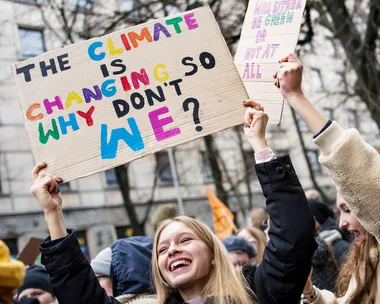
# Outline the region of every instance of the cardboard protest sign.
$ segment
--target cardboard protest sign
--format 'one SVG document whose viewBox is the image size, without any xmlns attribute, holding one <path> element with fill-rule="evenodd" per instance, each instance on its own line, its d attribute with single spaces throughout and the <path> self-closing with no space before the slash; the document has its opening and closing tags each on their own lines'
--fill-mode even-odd
<svg viewBox="0 0 380 304">
<path fill-rule="evenodd" d="M 240 103 L 248 97 L 226 45 L 210 9 L 204 7 L 153 21 L 105 36 L 74 44 L 16 64 L 12 66 L 27 131 L 30 138 L 32 149 L 36 162 L 45 161 L 48 165 L 47 171 L 68 181 L 108 169 L 169 147 L 184 143 L 238 124 L 242 123 L 244 110 Z"/>
<path fill-rule="evenodd" d="M 26 265 L 30 266 L 34 265 L 35 262 L 37 258 L 40 254 L 40 250 L 39 246 L 44 240 L 40 238 L 31 237 L 29 240 L 20 252 L 17 258 L 17 259 L 21 261 Z"/>
<path fill-rule="evenodd" d="M 264 107 L 269 116 L 269 122 L 276 124 L 280 123 L 282 114 L 283 104 L 283 98 L 279 89 L 274 86 L 274 82 L 273 75 L 279 67 L 279 60 L 289 54 L 294 52 L 298 40 L 303 12 L 306 4 L 306 0 L 288 0 L 284 1 L 266 0 L 250 0 L 246 14 L 240 40 L 234 60 L 247 91 L 250 98 L 261 103 Z"/>
</svg>

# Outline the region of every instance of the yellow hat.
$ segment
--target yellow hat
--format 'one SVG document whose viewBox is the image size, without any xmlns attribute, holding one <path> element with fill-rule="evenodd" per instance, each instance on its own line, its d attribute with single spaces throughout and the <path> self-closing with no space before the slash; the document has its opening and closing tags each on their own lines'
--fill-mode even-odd
<svg viewBox="0 0 380 304">
<path fill-rule="evenodd" d="M 25 267 L 23 263 L 19 261 L 11 259 L 10 254 L 9 248 L 7 246 L 4 242 L 0 240 L 0 296 L 2 300 L 8 300 L 4 298 L 9 298 L 10 294 L 14 292 L 11 298 L 15 295 L 15 289 L 22 284 L 24 279 L 25 273 Z"/>
</svg>

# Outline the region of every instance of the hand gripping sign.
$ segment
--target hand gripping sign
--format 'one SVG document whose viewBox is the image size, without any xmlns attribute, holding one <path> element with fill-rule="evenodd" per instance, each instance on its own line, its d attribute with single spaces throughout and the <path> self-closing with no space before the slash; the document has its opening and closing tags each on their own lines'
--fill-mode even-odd
<svg viewBox="0 0 380 304">
<path fill-rule="evenodd" d="M 248 97 L 221 33 L 209 8 L 205 7 L 153 21 L 108 35 L 77 43 L 16 64 L 12 66 L 26 127 L 36 162 L 44 161 L 49 164 L 48 172 L 68 181 L 108 169 L 169 147 L 190 141 L 241 123 L 244 110 L 240 103 Z"/>
</svg>

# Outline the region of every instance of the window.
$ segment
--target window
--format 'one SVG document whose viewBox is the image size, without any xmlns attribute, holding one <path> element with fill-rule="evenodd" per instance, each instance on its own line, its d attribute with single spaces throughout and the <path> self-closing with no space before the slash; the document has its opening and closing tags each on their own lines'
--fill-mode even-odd
<svg viewBox="0 0 380 304">
<path fill-rule="evenodd" d="M 213 175 L 208 158 L 207 157 L 207 153 L 205 152 L 201 152 L 202 156 L 203 171 L 205 178 L 206 176 L 206 181 L 212 181 L 214 180 Z"/>
<path fill-rule="evenodd" d="M 14 0 L 17 2 L 21 2 L 26 3 L 35 4 L 38 2 L 35 0 Z"/>
<path fill-rule="evenodd" d="M 164 152 L 159 152 L 155 154 L 158 167 L 159 179 L 161 183 L 168 184 L 172 184 L 173 182 L 173 178 L 170 166 L 169 159 L 168 155 L 166 151 L 162 151 Z"/>
<path fill-rule="evenodd" d="M 255 165 L 256 163 L 253 150 L 244 150 L 243 155 L 244 153 L 244 158 L 246 163 L 247 169 L 246 167 L 247 173 L 246 171 L 245 176 L 249 176 L 254 178 L 257 176 L 255 170 Z"/>
<path fill-rule="evenodd" d="M 323 115 L 327 118 L 331 120 L 333 120 L 333 113 L 332 109 L 328 108 L 323 108 L 322 111 Z"/>
<path fill-rule="evenodd" d="M 127 12 L 133 10 L 135 6 L 135 0 L 120 0 L 120 11 L 121 11 Z"/>
<path fill-rule="evenodd" d="M 337 53 L 334 41 L 333 40 L 331 37 L 326 37 L 325 42 L 325 48 L 329 56 L 336 57 L 337 55 Z"/>
<path fill-rule="evenodd" d="M 117 238 L 119 239 L 124 238 L 128 238 L 134 236 L 134 232 L 132 228 L 129 226 L 124 226 L 120 227 L 116 227 Z"/>
<path fill-rule="evenodd" d="M 17 238 L 10 238 L 8 239 L 2 239 L 4 242 L 8 247 L 10 251 L 10 254 L 13 259 L 16 259 L 18 254 L 18 243 Z"/>
<path fill-rule="evenodd" d="M 116 170 L 114 169 L 110 169 L 106 171 L 105 170 L 106 178 L 106 182 L 108 187 L 118 187 L 118 183 L 116 174 Z"/>
<path fill-rule="evenodd" d="M 61 184 L 60 185 L 59 187 L 61 192 L 64 193 L 69 192 L 71 191 L 70 184 L 69 182 Z"/>
<path fill-rule="evenodd" d="M 303 132 L 309 132 L 309 129 L 307 125 L 300 116 L 296 113 L 296 120 L 300 131 Z"/>
<path fill-rule="evenodd" d="M 356 110 L 350 109 L 349 109 L 347 114 L 348 120 L 348 127 L 353 128 L 359 129 L 358 128 L 358 123 L 357 114 Z"/>
<path fill-rule="evenodd" d="M 313 87 L 316 91 L 321 91 L 325 88 L 324 87 L 320 70 L 316 69 L 312 69 L 311 71 Z"/>
<path fill-rule="evenodd" d="M 347 82 L 345 78 L 346 77 L 344 73 L 340 72 L 336 72 L 335 74 L 336 82 L 336 91 L 339 92 L 348 92 Z"/>
<path fill-rule="evenodd" d="M 41 54 L 45 52 L 45 46 L 43 32 L 42 30 L 36 29 L 19 28 L 19 36 L 21 47 L 21 51 L 23 58 L 27 59 Z"/>
<path fill-rule="evenodd" d="M 89 251 L 87 242 L 87 238 L 86 231 L 76 231 L 74 232 L 76 236 L 82 252 L 84 254 L 88 261 L 90 261 L 89 255 Z"/>
<path fill-rule="evenodd" d="M 71 0 L 72 2 L 72 6 L 74 10 L 91 11 L 92 11 L 93 7 L 93 0 Z"/>
<path fill-rule="evenodd" d="M 310 164 L 311 168 L 314 173 L 322 173 L 322 169 L 320 164 L 318 160 L 318 152 L 314 150 L 309 150 L 305 153 L 307 153 L 307 157 Z"/>
</svg>

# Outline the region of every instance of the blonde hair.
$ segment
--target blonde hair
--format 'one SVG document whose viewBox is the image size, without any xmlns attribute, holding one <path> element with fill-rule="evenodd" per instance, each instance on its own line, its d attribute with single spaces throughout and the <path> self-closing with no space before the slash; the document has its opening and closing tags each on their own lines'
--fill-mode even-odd
<svg viewBox="0 0 380 304">
<path fill-rule="evenodd" d="M 239 237 L 240 232 L 245 230 L 246 231 L 257 241 L 257 245 L 256 260 L 257 265 L 262 263 L 264 252 L 266 245 L 267 241 L 265 233 L 259 229 L 255 227 L 254 227 L 249 226 L 239 231 L 238 235 Z"/>
<path fill-rule="evenodd" d="M 370 304 L 374 304 L 375 302 L 377 290 L 377 282 L 376 271 L 379 257 L 378 244 L 374 236 L 368 233 L 368 238 L 362 242 L 353 244 L 349 254 L 344 265 L 340 271 L 336 287 L 338 297 L 343 297 L 347 292 L 351 279 L 355 279 L 357 284 L 356 288 L 351 296 L 352 301 L 349 303 L 358 304 L 363 303 Z"/>
<path fill-rule="evenodd" d="M 210 271 L 206 279 L 206 282 L 201 293 L 202 298 L 206 299 L 213 298 L 213 303 L 218 304 L 242 304 L 253 303 L 249 296 L 248 292 L 250 291 L 243 277 L 235 272 L 227 251 L 222 243 L 208 227 L 198 220 L 184 216 L 180 216 L 162 222 L 159 226 L 156 233 L 154 241 L 152 257 L 152 269 L 154 281 L 157 293 L 158 301 L 160 304 L 164 303 L 168 296 L 174 294 L 176 290 L 167 283 L 161 273 L 158 263 L 158 244 L 162 231 L 170 224 L 174 222 L 182 223 L 191 229 L 208 248 L 212 254 L 215 263 L 211 265 Z"/>
<path fill-rule="evenodd" d="M 258 207 L 260 208 L 255 208 L 250 211 L 249 214 L 250 221 L 251 226 L 255 227 L 256 228 L 261 229 L 262 222 L 264 221 L 268 221 L 269 219 L 269 214 L 265 207 Z"/>
</svg>

